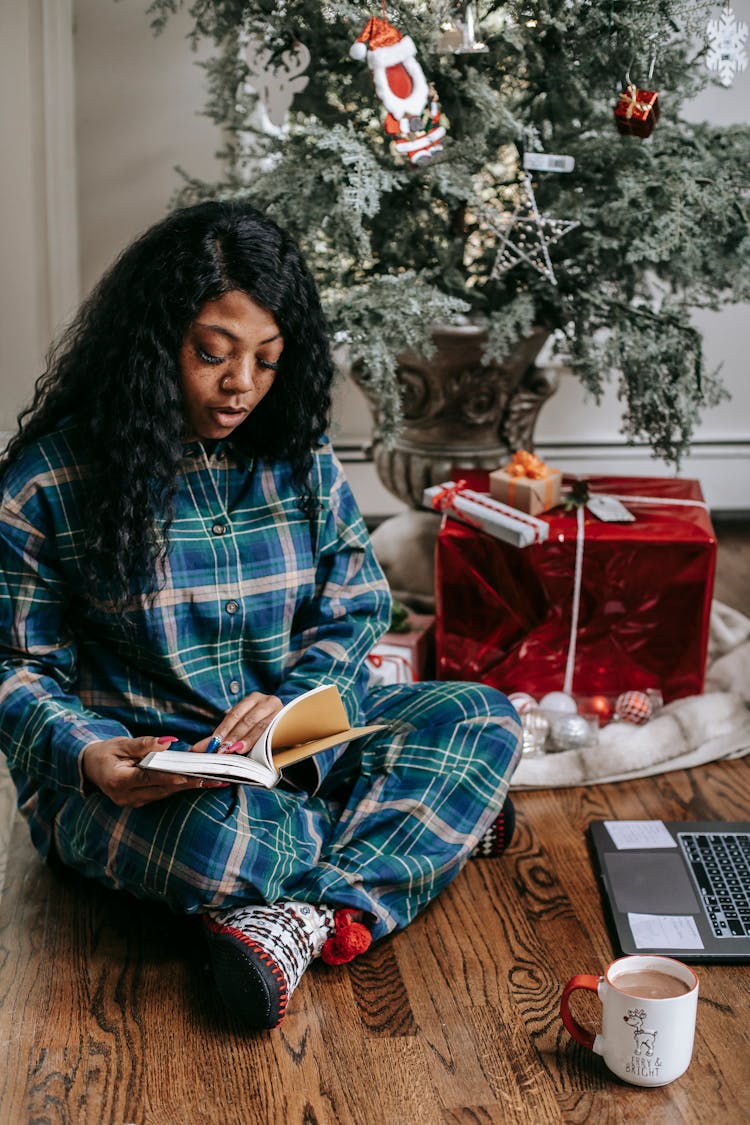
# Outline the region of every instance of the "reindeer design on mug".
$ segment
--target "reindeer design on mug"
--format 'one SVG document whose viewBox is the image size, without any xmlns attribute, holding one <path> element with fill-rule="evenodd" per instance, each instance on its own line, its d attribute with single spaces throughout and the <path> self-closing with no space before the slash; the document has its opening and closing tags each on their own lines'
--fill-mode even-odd
<svg viewBox="0 0 750 1125">
<path fill-rule="evenodd" d="M 642 1028 L 646 1017 L 645 1009 L 630 1009 L 623 1018 L 624 1022 L 634 1029 L 633 1034 L 635 1042 L 635 1055 L 652 1057 L 654 1053 L 657 1031 Z"/>
</svg>

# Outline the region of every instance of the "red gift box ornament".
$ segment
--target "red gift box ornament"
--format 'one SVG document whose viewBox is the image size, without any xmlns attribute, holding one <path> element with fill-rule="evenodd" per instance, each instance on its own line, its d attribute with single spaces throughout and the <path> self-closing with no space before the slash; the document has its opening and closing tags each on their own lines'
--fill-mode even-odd
<svg viewBox="0 0 750 1125">
<path fill-rule="evenodd" d="M 643 138 L 649 137 L 660 115 L 658 92 L 639 89 L 634 83 L 629 83 L 625 90 L 620 93 L 618 102 L 614 109 L 616 127 L 621 134 L 637 136 Z"/>
</svg>

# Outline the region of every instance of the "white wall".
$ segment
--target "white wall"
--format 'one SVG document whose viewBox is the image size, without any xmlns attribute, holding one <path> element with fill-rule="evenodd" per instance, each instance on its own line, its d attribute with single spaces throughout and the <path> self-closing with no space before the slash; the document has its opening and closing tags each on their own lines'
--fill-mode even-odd
<svg viewBox="0 0 750 1125">
<path fill-rule="evenodd" d="M 204 74 L 195 64 L 205 54 L 192 52 L 185 38 L 193 23 L 183 11 L 172 18 L 161 36 L 153 37 L 145 12 L 147 0 L 74 0 L 75 32 L 76 124 L 82 285 L 87 292 L 116 255 L 132 238 L 165 214 L 171 197 L 181 182 L 174 168 L 179 165 L 198 177 L 212 179 L 219 174 L 214 155 L 220 144 L 217 128 L 201 112 L 205 99 Z"/>
<path fill-rule="evenodd" d="M 0 124 L 4 158 L 0 163 L 4 252 L 0 260 L 0 430 L 11 428 L 18 408 L 28 398 L 44 350 L 65 314 L 78 300 L 78 290 L 85 293 L 129 239 L 162 216 L 179 181 L 174 165 L 211 180 L 215 172 L 218 131 L 200 112 L 205 99 L 204 76 L 185 40 L 191 23 L 183 12 L 172 19 L 161 38 L 152 37 L 142 0 L 4 0 L 0 5 Z M 750 382 L 746 376 L 744 340 L 748 309 L 743 307 L 695 317 L 704 332 L 707 363 L 720 364 L 733 400 L 706 414 L 682 474 L 700 477 L 712 506 L 750 509 Z M 652 460 L 648 450 L 625 447 L 619 432 L 620 409 L 613 388 L 600 407 L 585 401 L 578 380 L 564 376 L 561 389 L 542 411 L 537 429 L 539 450 L 566 470 L 670 473 L 670 469 Z M 744 72 L 730 89 L 712 88 L 693 106 L 693 116 L 719 122 L 746 121 L 750 96 L 750 71 Z M 341 386 L 334 434 L 339 440 L 366 441 L 370 419 L 364 399 L 355 386 Z M 382 516 L 403 507 L 378 484 L 370 464 L 356 463 L 348 471 L 365 512 Z M 66 149 L 66 99 L 72 103 L 72 82 L 66 87 L 65 50 L 75 75 L 75 110 Z M 750 21 L 750 0 L 734 0 L 738 16 Z M 74 15 L 75 35 L 65 42 L 64 23 Z M 64 241 L 71 231 L 77 233 L 75 249 Z M 77 201 L 68 199 L 77 179 Z M 56 84 L 62 89 L 58 101 L 52 95 Z"/>
<path fill-rule="evenodd" d="M 37 79 L 41 69 L 41 5 L 33 0 L 0 3 L 0 202 L 0 243 L 2 250 L 0 257 L 0 430 L 12 428 L 17 413 L 26 400 L 49 340 L 51 328 L 45 278 L 47 273 L 46 233 L 39 224 L 44 211 L 40 189 L 43 175 L 44 148 L 41 129 L 42 95 Z"/>
</svg>

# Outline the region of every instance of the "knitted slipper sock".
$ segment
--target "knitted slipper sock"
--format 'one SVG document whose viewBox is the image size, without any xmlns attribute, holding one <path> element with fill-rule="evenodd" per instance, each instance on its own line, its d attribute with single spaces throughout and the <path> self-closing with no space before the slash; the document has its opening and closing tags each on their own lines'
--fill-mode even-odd
<svg viewBox="0 0 750 1125">
<path fill-rule="evenodd" d="M 213 971 L 220 994 L 228 1010 L 246 1026 L 269 1029 L 277 1026 L 284 1017 L 290 997 L 313 958 L 321 954 L 332 963 L 343 963 L 369 946 L 371 938 L 367 928 L 353 921 L 348 913 L 304 902 L 285 901 L 268 906 L 253 905 L 208 912 L 204 916 Z M 325 954 L 330 950 L 336 954 L 335 960 Z"/>
<path fill-rule="evenodd" d="M 506 798 L 504 805 L 482 837 L 472 853 L 470 858 L 480 858 L 495 857 L 501 855 L 510 844 L 515 826 L 515 810 L 510 798 Z"/>
</svg>

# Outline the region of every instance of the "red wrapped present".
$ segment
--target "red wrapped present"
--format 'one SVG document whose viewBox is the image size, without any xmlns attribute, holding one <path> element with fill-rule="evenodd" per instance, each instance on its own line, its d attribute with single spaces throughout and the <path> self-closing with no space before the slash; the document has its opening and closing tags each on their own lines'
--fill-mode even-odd
<svg viewBox="0 0 750 1125">
<path fill-rule="evenodd" d="M 434 647 L 435 615 L 410 612 L 406 622 L 408 627 L 405 631 L 392 631 L 386 632 L 367 658 L 372 679 L 379 684 L 410 683 L 432 678 L 434 674 Z"/>
<path fill-rule="evenodd" d="M 669 478 L 595 476 L 586 478 L 591 493 L 617 496 L 635 518 L 629 523 L 602 522 L 584 508 L 567 512 L 560 508 L 539 518 L 550 525 L 547 539 L 521 549 L 451 519 L 443 522 L 436 550 L 437 674 L 442 679 L 479 680 L 507 692 L 524 691 L 539 699 L 548 692 L 562 690 L 574 695 L 616 698 L 622 691 L 659 691 L 666 701 L 702 691 L 717 544 L 698 481 Z M 470 488 L 487 488 L 487 474 L 462 472 Z"/>
<path fill-rule="evenodd" d="M 617 129 L 621 134 L 638 136 L 644 138 L 650 136 L 660 116 L 660 110 L 657 92 L 639 89 L 633 84 L 629 84 L 620 95 L 614 110 L 614 115 Z"/>
</svg>

